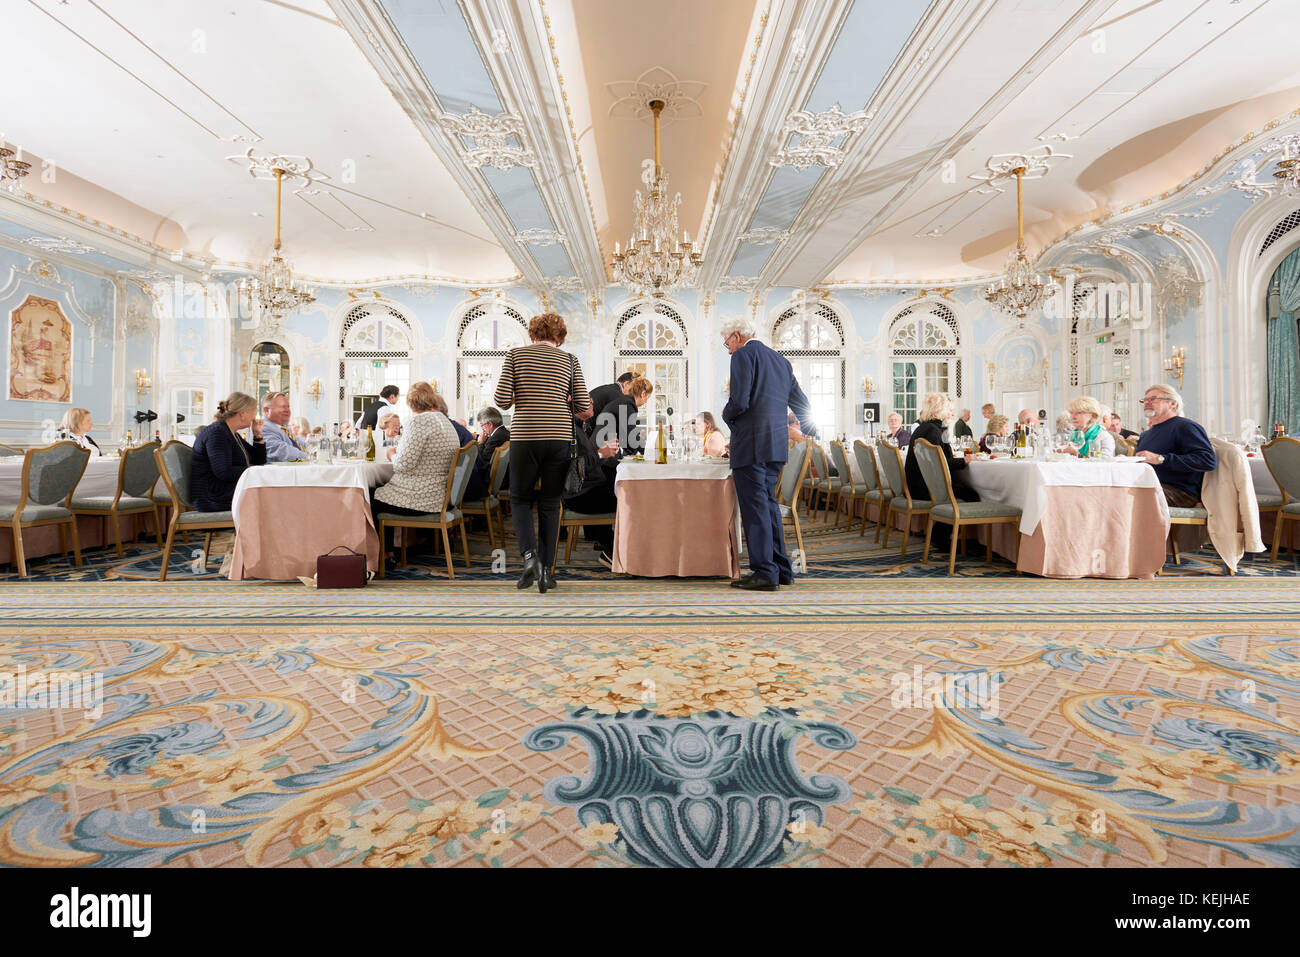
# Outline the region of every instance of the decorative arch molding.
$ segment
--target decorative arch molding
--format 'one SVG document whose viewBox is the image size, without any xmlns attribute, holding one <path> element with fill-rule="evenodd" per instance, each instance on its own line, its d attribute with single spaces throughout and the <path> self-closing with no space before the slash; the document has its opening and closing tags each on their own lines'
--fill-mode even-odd
<svg viewBox="0 0 1300 957">
<path fill-rule="evenodd" d="M 526 342 L 529 311 L 521 304 L 512 299 L 499 297 L 485 298 L 479 297 L 467 301 L 457 306 L 451 314 L 448 326 L 451 347 L 458 350 L 464 347 L 466 335 L 476 323 L 493 312 L 494 307 L 499 306 L 501 310 L 495 314 L 502 318 L 515 321 L 519 326 Z"/>
<path fill-rule="evenodd" d="M 930 317 L 938 324 L 932 347 L 926 347 L 925 333 L 920 331 L 916 347 L 897 353 L 923 359 L 927 357 L 950 357 L 954 359 L 953 380 L 956 384 L 954 400 L 961 400 L 967 393 L 965 378 L 970 352 L 969 322 L 963 320 L 961 304 L 942 296 L 924 295 L 899 304 L 887 312 L 881 324 L 883 354 L 891 365 L 896 352 L 895 344 L 904 324 Z M 942 333 L 946 328 L 948 339 L 942 339 Z"/>
<path fill-rule="evenodd" d="M 682 304 L 670 298 L 646 296 L 629 299 L 617 304 L 609 313 L 614 322 L 610 340 L 612 373 L 615 379 L 629 360 L 644 361 L 649 367 L 657 359 L 669 363 L 681 360 L 681 399 L 689 403 L 693 389 L 699 394 L 698 383 L 693 383 L 690 343 L 694 320 Z M 631 340 L 630 335 L 635 322 L 648 314 L 658 317 L 657 321 L 669 327 L 669 335 L 661 338 L 648 329 L 646 339 L 639 341 Z M 657 382 L 655 396 L 651 399 L 657 409 L 660 398 Z M 671 391 L 663 394 L 671 396 Z"/>
<path fill-rule="evenodd" d="M 447 332 L 451 353 L 455 360 L 454 375 L 456 408 L 460 409 L 467 396 L 466 377 L 470 370 L 468 360 L 504 360 L 510 349 L 529 342 L 527 310 L 517 301 L 500 297 L 477 297 L 457 306 L 451 315 Z M 499 326 L 492 329 L 486 342 L 480 334 L 486 326 L 494 322 Z M 463 412 L 468 417 L 478 410 L 463 408 Z M 505 323 L 505 332 L 499 327 Z"/>
<path fill-rule="evenodd" d="M 629 322 L 648 311 L 672 320 L 682 334 L 682 350 L 689 350 L 693 320 L 688 311 L 676 300 L 660 297 L 640 297 L 623 301 L 612 308 L 609 314 L 614 319 L 613 340 L 617 352 L 624 328 Z"/>
<path fill-rule="evenodd" d="M 1267 384 L 1265 377 L 1251 373 L 1267 365 L 1266 304 L 1267 284 L 1282 260 L 1300 245 L 1300 235 L 1292 231 L 1263 249 L 1264 241 L 1279 222 L 1300 209 L 1294 200 L 1273 197 L 1254 204 L 1243 212 L 1231 235 L 1225 265 L 1224 297 L 1226 308 L 1223 338 L 1229 351 L 1226 375 L 1227 409 L 1238 422 L 1247 417 L 1263 422 L 1267 416 Z M 1231 431 L 1236 423 L 1225 421 Z"/>
</svg>

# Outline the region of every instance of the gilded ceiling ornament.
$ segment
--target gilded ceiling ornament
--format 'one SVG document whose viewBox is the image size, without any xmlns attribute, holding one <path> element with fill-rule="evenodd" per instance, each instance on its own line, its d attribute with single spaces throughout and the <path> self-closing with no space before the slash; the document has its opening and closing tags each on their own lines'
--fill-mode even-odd
<svg viewBox="0 0 1300 957">
<path fill-rule="evenodd" d="M 79 254 L 93 253 L 97 251 L 95 247 L 67 237 L 33 237 L 21 240 L 24 244 L 46 251 Z"/>
<path fill-rule="evenodd" d="M 746 292 L 754 288 L 758 282 L 758 277 L 730 276 L 726 276 L 719 281 L 716 287 L 718 291 L 727 292 Z"/>
<path fill-rule="evenodd" d="M 548 277 L 546 280 L 547 287 L 554 292 L 573 292 L 582 290 L 585 287 L 583 282 L 578 276 L 569 276 L 565 277 Z"/>
<path fill-rule="evenodd" d="M 563 244 L 567 242 L 567 237 L 559 231 L 540 228 L 530 228 L 515 233 L 513 239 L 520 245 L 546 246 Z"/>
<path fill-rule="evenodd" d="M 842 112 L 840 105 L 836 103 L 828 110 L 818 113 L 795 111 L 787 118 L 782 130 L 784 137 L 799 136 L 799 145 L 786 145 L 771 158 L 770 165 L 774 167 L 791 166 L 799 171 L 815 165 L 831 168 L 838 167 L 845 154 L 844 144 L 832 145 L 833 141 L 861 132 L 875 115 L 864 110 L 848 114 Z"/>
<path fill-rule="evenodd" d="M 503 171 L 519 166 L 534 167 L 538 164 L 535 154 L 524 143 L 525 125 L 519 117 L 506 113 L 491 115 L 484 113 L 472 105 L 468 113 L 462 114 L 446 113 L 436 119 L 438 124 L 447 135 L 456 140 L 466 166 L 474 169 L 491 166 Z M 462 138 L 474 140 L 474 148 L 464 148 Z M 514 137 L 518 143 L 509 142 Z"/>
<path fill-rule="evenodd" d="M 1178 315 L 1199 303 L 1204 283 L 1197 280 L 1191 268 L 1183 257 L 1168 254 L 1159 258 L 1156 263 L 1156 270 L 1158 283 L 1157 298 L 1162 319 L 1166 319 L 1169 315 Z"/>
<path fill-rule="evenodd" d="M 968 178 L 978 181 L 983 185 L 974 188 L 975 192 L 985 194 L 1002 191 L 1000 183 L 1016 175 L 1016 169 L 1022 170 L 1022 178 L 1037 179 L 1046 175 L 1053 163 L 1061 160 L 1073 158 L 1073 154 L 1057 153 L 1049 143 L 1027 153 L 995 154 L 986 159 L 985 169 L 969 174 Z"/>
</svg>

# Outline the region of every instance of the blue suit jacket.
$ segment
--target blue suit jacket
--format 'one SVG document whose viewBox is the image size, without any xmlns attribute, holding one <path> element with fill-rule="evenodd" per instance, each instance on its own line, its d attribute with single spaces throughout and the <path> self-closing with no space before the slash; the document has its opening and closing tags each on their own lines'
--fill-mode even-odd
<svg viewBox="0 0 1300 957">
<path fill-rule="evenodd" d="M 730 459 L 733 468 L 768 462 L 785 462 L 788 457 L 788 411 L 795 411 L 802 425 L 811 426 L 811 408 L 795 377 L 790 361 L 756 339 L 751 339 L 731 355 L 729 398 L 722 413 L 723 420 L 731 428 Z"/>
</svg>

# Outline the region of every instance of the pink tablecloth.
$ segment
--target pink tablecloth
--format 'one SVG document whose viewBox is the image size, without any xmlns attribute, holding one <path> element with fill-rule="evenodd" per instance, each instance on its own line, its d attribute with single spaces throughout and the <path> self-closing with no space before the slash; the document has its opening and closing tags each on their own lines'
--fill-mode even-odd
<svg viewBox="0 0 1300 957">
<path fill-rule="evenodd" d="M 637 479 L 616 484 L 617 508 L 613 561 L 613 571 L 645 577 L 739 577 L 739 545 L 735 521 L 736 500 L 733 480 L 729 477 L 722 479 Z"/>
<path fill-rule="evenodd" d="M 293 580 L 301 576 L 310 577 L 315 574 L 317 557 L 341 545 L 367 556 L 367 568 L 377 571 L 379 542 L 373 523 L 367 493 L 358 487 L 261 487 L 248 489 L 242 494 L 239 517 L 240 525 L 232 556 L 230 579 L 254 578 L 277 580 Z"/>
</svg>

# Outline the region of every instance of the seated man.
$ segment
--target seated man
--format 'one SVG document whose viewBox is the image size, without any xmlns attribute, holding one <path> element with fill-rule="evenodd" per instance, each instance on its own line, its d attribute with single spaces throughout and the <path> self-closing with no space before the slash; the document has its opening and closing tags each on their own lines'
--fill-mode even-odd
<svg viewBox="0 0 1300 957">
<path fill-rule="evenodd" d="M 1103 418 L 1103 427 L 1114 435 L 1127 439 L 1131 439 L 1137 437 L 1139 433 L 1123 428 L 1121 417 L 1118 413 L 1112 412 L 1108 412 Z"/>
<path fill-rule="evenodd" d="M 1200 424 L 1182 416 L 1183 406 L 1181 395 L 1169 384 L 1157 384 L 1147 389 L 1142 401 L 1149 426 L 1139 437 L 1135 457 L 1149 462 L 1154 468 L 1170 506 L 1188 508 L 1200 507 L 1202 485 L 1204 474 L 1218 467 L 1217 457 L 1207 434 Z"/>
<path fill-rule="evenodd" d="M 477 440 L 479 444 L 475 469 L 485 490 L 490 487 L 492 461 L 496 450 L 511 440 L 509 430 L 504 426 L 501 412 L 490 405 L 479 411 L 476 418 L 480 428 Z"/>
<path fill-rule="evenodd" d="M 266 445 L 266 458 L 268 463 L 286 461 L 301 461 L 310 458 L 307 453 L 286 427 L 291 415 L 289 399 L 285 394 L 278 392 L 269 392 L 263 399 L 262 405 L 263 419 L 263 435 Z"/>
<path fill-rule="evenodd" d="M 1039 418 L 1037 412 L 1031 409 L 1024 409 L 1019 412 L 1017 419 L 1019 427 L 1026 428 L 1031 431 L 1039 426 Z"/>
<path fill-rule="evenodd" d="M 954 437 L 973 437 L 973 433 L 969 424 L 971 416 L 971 410 L 968 408 L 962 408 L 956 420 L 953 425 L 952 430 Z"/>
</svg>

